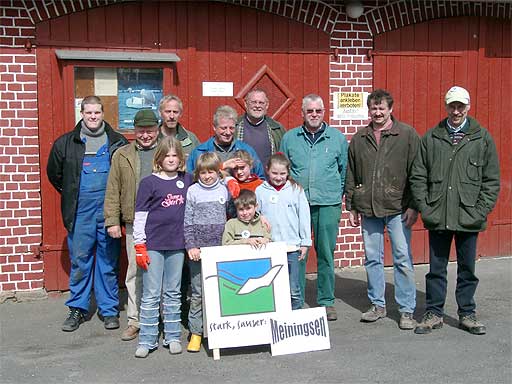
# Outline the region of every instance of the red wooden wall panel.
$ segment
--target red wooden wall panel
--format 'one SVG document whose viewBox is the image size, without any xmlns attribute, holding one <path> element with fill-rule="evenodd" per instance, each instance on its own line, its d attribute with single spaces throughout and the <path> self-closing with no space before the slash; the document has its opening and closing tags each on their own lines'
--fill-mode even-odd
<svg viewBox="0 0 512 384">
<path fill-rule="evenodd" d="M 402 28 L 400 32 L 389 32 L 375 37 L 374 76 L 374 88 L 385 88 L 391 91 L 395 100 L 393 111 L 397 118 L 414 126 L 421 135 L 447 115 L 444 109 L 444 94 L 450 86 L 457 84 L 468 88 L 472 98 L 470 114 L 491 132 L 496 143 L 500 159 L 501 175 L 501 191 L 496 208 L 489 216 L 489 228 L 479 236 L 478 255 L 485 256 L 510 255 L 512 248 L 512 221 L 511 194 L 512 162 L 510 154 L 511 140 L 503 111 L 512 111 L 512 99 L 508 96 L 512 88 L 511 79 L 512 58 L 511 49 L 511 26 L 507 21 L 490 18 L 462 17 L 436 20 Z M 415 262 L 428 262 L 428 235 L 420 221 L 413 227 L 413 252 Z M 385 262 L 389 265 L 391 261 L 389 244 L 386 244 Z"/>
<path fill-rule="evenodd" d="M 202 81 L 233 81 L 235 96 L 265 64 L 292 93 L 295 100 L 278 119 L 287 129 L 301 124 L 300 106 L 302 97 L 309 92 L 319 93 L 329 104 L 329 36 L 323 32 L 289 19 L 247 8 L 217 3 L 177 2 L 143 2 L 139 1 L 96 8 L 36 24 L 36 30 L 40 109 L 41 169 L 45 170 L 51 145 L 56 138 L 74 126 L 73 62 L 58 62 L 54 49 L 115 50 L 141 50 L 145 52 L 175 52 L 182 60 L 173 66 L 168 64 L 164 72 L 164 93 L 174 92 L 184 100 L 184 113 L 181 121 L 185 127 L 195 132 L 202 141 L 212 135 L 212 114 L 219 104 L 228 104 L 243 112 L 233 97 L 202 97 Z M 65 234 L 60 215 L 60 198 L 42 174 L 43 241 L 45 264 L 45 288 L 50 289 L 67 289 L 68 256 L 65 250 Z M 271 88 L 269 97 L 275 111 L 277 102 L 283 101 L 283 94 Z M 117 63 L 95 62 L 81 62 L 89 66 L 103 66 Z M 262 84 L 272 85 L 268 77 Z"/>
</svg>

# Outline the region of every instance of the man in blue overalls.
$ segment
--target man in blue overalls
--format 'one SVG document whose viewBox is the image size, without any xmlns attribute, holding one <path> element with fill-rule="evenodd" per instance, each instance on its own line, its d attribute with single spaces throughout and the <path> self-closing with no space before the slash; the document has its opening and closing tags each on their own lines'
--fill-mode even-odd
<svg viewBox="0 0 512 384">
<path fill-rule="evenodd" d="M 128 142 L 124 136 L 114 131 L 110 125 L 103 120 L 104 115 L 102 101 L 96 96 L 87 96 L 81 103 L 81 119 L 72 131 L 63 135 L 56 140 L 50 152 L 47 169 L 48 179 L 61 195 L 61 209 L 64 224 L 68 232 L 67 240 L 71 265 L 69 283 L 70 295 L 66 303 L 70 312 L 61 329 L 68 332 L 75 331 L 88 315 L 90 298 L 93 287 L 100 318 L 103 318 L 105 329 L 119 329 L 118 265 L 120 249 L 120 239 L 114 239 L 107 235 L 104 223 L 103 206 L 111 158 L 114 151 Z"/>
</svg>

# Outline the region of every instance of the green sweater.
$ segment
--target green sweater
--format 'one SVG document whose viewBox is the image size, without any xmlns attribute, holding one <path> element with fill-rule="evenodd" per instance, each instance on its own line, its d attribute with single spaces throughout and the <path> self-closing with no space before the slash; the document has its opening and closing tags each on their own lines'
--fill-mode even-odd
<svg viewBox="0 0 512 384">
<path fill-rule="evenodd" d="M 247 240 L 250 238 L 261 237 L 267 238 L 271 241 L 271 235 L 270 233 L 263 224 L 260 219 L 260 215 L 256 213 L 255 217 L 248 223 L 242 221 L 237 218 L 231 219 L 226 223 L 222 240 L 222 245 L 226 245 L 247 244 Z"/>
</svg>

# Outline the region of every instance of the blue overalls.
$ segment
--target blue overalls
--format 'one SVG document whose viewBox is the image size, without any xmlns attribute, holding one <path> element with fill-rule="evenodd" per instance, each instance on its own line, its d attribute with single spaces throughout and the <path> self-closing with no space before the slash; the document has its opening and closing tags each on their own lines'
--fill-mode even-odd
<svg viewBox="0 0 512 384">
<path fill-rule="evenodd" d="M 71 267 L 69 283 L 70 291 L 70 296 L 66 303 L 68 307 L 78 308 L 87 313 L 93 285 L 99 314 L 103 316 L 117 316 L 119 303 L 118 288 L 118 264 L 121 244 L 119 239 L 109 237 L 105 227 L 103 210 L 105 193 L 110 166 L 109 146 L 108 142 L 97 151 L 96 156 L 85 156 L 83 160 L 76 214 L 73 232 L 69 232 L 67 237 Z"/>
</svg>

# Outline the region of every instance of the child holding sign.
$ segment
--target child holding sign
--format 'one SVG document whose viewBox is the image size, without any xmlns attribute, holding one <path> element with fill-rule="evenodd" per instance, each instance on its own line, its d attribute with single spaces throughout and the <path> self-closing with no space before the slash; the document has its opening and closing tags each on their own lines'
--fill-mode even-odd
<svg viewBox="0 0 512 384">
<path fill-rule="evenodd" d="M 188 252 L 192 294 L 188 319 L 191 336 L 187 349 L 188 352 L 200 352 L 203 330 L 201 267 L 201 247 L 221 245 L 222 234 L 226 220 L 226 212 L 229 194 L 225 185 L 221 183 L 220 174 L 221 160 L 215 152 L 205 152 L 198 158 L 194 172 L 194 178 L 197 182 L 188 189 L 184 221 L 185 245 Z"/>
<path fill-rule="evenodd" d="M 265 216 L 271 224 L 272 240 L 286 242 L 287 246 L 288 266 L 292 305 L 292 309 L 299 309 L 303 307 L 304 299 L 301 294 L 299 282 L 299 260 L 304 259 L 308 248 L 312 244 L 311 235 L 311 226 L 309 205 L 302 187 L 290 177 L 290 162 L 284 154 L 278 153 L 271 156 L 266 166 L 267 180 L 255 190 L 261 214 Z"/>
</svg>

